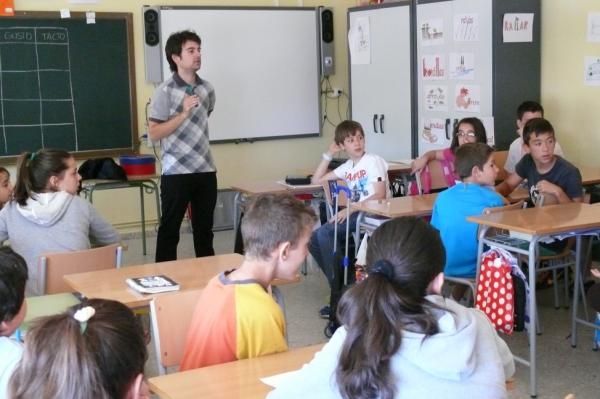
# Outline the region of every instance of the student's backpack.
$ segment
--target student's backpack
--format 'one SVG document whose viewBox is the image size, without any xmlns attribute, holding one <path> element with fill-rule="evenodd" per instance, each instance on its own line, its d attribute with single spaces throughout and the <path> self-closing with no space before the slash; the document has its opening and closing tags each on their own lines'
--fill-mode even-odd
<svg viewBox="0 0 600 399">
<path fill-rule="evenodd" d="M 87 160 L 80 166 L 78 171 L 82 178 L 82 180 L 91 179 L 122 180 L 127 180 L 127 176 L 123 168 L 115 162 L 113 158 L 108 157 L 104 158 L 96 158 Z"/>
<path fill-rule="evenodd" d="M 519 331 L 528 328 L 529 320 L 527 313 L 528 286 L 524 275 L 520 269 L 514 256 L 504 249 L 498 248 L 493 248 L 483 254 L 480 268 L 479 279 L 476 294 L 476 307 L 485 313 L 496 329 L 510 335 L 514 330 Z"/>
</svg>

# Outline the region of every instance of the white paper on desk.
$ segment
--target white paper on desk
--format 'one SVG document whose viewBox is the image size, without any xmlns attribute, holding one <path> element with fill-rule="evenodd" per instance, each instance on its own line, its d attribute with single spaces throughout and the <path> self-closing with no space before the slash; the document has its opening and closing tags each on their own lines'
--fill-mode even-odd
<svg viewBox="0 0 600 399">
<path fill-rule="evenodd" d="M 297 375 L 301 370 L 295 370 L 293 371 L 287 372 L 270 376 L 260 378 L 261 382 L 272 387 L 276 388 L 290 383 L 296 381 Z"/>
<path fill-rule="evenodd" d="M 368 17 L 361 17 L 355 19 L 350 28 L 348 34 L 348 40 L 351 59 L 351 64 L 355 65 L 364 64 L 371 64 L 371 51 L 370 28 L 370 22 Z"/>
<path fill-rule="evenodd" d="M 280 181 L 276 181 L 276 183 L 293 189 L 312 189 L 320 187 L 320 185 L 311 184 L 305 185 L 294 185 L 286 183 L 284 180 L 278 180 Z"/>
</svg>

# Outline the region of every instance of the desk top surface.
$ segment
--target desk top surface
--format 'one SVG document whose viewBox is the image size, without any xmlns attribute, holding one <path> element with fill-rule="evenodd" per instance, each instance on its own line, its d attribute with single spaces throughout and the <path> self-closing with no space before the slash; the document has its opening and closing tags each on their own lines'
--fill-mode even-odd
<svg viewBox="0 0 600 399">
<path fill-rule="evenodd" d="M 231 185 L 231 189 L 248 195 L 253 195 L 271 193 L 280 193 L 291 192 L 289 193 L 312 192 L 322 190 L 322 185 L 304 185 L 295 187 L 291 185 L 283 184 L 274 180 L 268 180 L 266 181 L 250 181 L 242 182 Z"/>
<path fill-rule="evenodd" d="M 281 353 L 250 359 L 241 360 L 203 368 L 154 377 L 148 380 L 151 390 L 163 399 L 229 398 L 264 398 L 271 388 L 260 381 L 261 378 L 298 369 L 304 364 L 310 361 L 316 352 L 322 348 L 323 344 L 318 344 Z"/>
<path fill-rule="evenodd" d="M 432 213 L 434 202 L 437 197 L 437 193 L 418 196 L 409 196 L 392 198 L 384 200 L 369 200 L 351 204 L 352 208 L 370 214 L 374 214 L 391 218 L 403 216 L 426 216 Z"/>
<path fill-rule="evenodd" d="M 600 205 L 593 205 L 582 203 L 570 203 L 566 204 L 514 210 L 500 211 L 487 215 L 469 216 L 467 220 L 483 225 L 519 232 L 535 236 L 539 236 L 564 233 L 578 230 L 593 229 L 600 228 Z"/>
<path fill-rule="evenodd" d="M 155 294 L 142 294 L 128 287 L 125 281 L 126 278 L 163 274 L 171 278 L 179 284 L 182 290 L 203 288 L 212 277 L 224 271 L 239 267 L 243 260 L 243 256 L 236 254 L 226 254 L 208 257 L 184 259 L 180 260 L 135 266 L 126 266 L 119 269 L 113 269 L 67 275 L 63 277 L 67 284 L 76 291 L 88 298 L 102 298 L 115 300 L 123 303 L 131 308 L 147 306 Z"/>
<path fill-rule="evenodd" d="M 411 164 L 406 163 L 402 162 L 388 162 L 388 173 L 408 173 L 412 172 L 412 169 Z"/>
<path fill-rule="evenodd" d="M 578 168 L 582 176 L 582 185 L 592 185 L 600 183 L 600 167 L 583 166 Z"/>
</svg>

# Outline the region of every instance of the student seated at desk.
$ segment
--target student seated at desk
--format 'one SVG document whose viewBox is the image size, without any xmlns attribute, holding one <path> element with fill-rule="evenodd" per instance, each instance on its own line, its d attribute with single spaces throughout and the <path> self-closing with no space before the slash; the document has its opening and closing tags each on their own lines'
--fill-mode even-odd
<svg viewBox="0 0 600 399">
<path fill-rule="evenodd" d="M 448 276 L 459 277 L 475 277 L 476 272 L 478 237 L 477 239 L 478 224 L 466 221 L 467 216 L 480 215 L 485 208 L 502 206 L 505 200 L 492 189 L 499 169 L 495 164 L 493 148 L 484 143 L 469 143 L 461 146 L 456 150 L 455 168 L 460 178 L 460 183 L 440 193 L 436 199 L 433 209 L 431 224 L 440 231 L 440 235 L 446 251 L 446 264 L 443 272 Z M 453 288 L 453 297 L 458 300 L 464 295 L 465 286 L 459 285 Z"/>
<path fill-rule="evenodd" d="M 485 128 L 480 119 L 473 117 L 468 117 L 460 120 L 454 128 L 453 137 L 450 147 L 442 150 L 432 150 L 427 152 L 413 161 L 412 166 L 413 173 L 419 173 L 423 187 L 423 193 L 429 193 L 430 189 L 427 185 L 431 178 L 426 167 L 429 162 L 433 160 L 437 160 L 441 163 L 443 175 L 448 187 L 454 186 L 459 177 L 454 167 L 455 153 L 458 148 L 464 144 L 469 143 L 487 143 L 487 137 Z M 417 190 L 415 184 L 411 188 L 411 195 L 417 194 Z"/>
<path fill-rule="evenodd" d="M 533 118 L 526 123 L 523 130 L 523 136 L 524 148 L 527 153 L 516 165 L 515 172 L 508 176 L 505 181 L 496 186 L 496 191 L 505 196 L 510 193 L 526 178 L 531 201 L 534 205 L 542 195 L 544 199 L 544 204 L 550 204 L 574 202 L 582 202 L 583 198 L 582 181 L 581 175 L 578 169 L 566 160 L 554 154 L 556 141 L 554 127 L 544 118 Z"/>
<path fill-rule="evenodd" d="M 6 203 L 7 203 L 11 200 L 13 193 L 13 187 L 10 181 L 10 174 L 6 168 L 0 166 L 0 209 L 2 209 Z"/>
<path fill-rule="evenodd" d="M 271 398 L 385 398 L 406 399 L 437 398 L 452 399 L 473 398 L 498 399 L 507 397 L 505 382 L 515 371 L 513 357 L 506 343 L 499 338 L 493 326 L 481 311 L 464 307 L 452 300 L 440 296 L 444 275 L 445 251 L 437 231 L 424 220 L 413 217 L 402 217 L 380 225 L 373 234 L 367 252 L 368 277 L 351 288 L 343 296 L 338 307 L 338 317 L 343 325 L 310 363 L 288 378 L 266 397 Z"/>
<path fill-rule="evenodd" d="M 91 299 L 70 308 L 62 314 L 41 318 L 27 333 L 23 357 L 10 380 L 9 397 L 13 399 L 47 398 L 96 399 L 150 399 L 149 391 L 143 377 L 144 365 L 147 358 L 147 352 L 140 323 L 129 308 L 119 302 L 101 299 Z"/>
<path fill-rule="evenodd" d="M 28 276 L 27 266 L 25 260 L 8 247 L 0 247 L 0 397 L 3 398 L 7 397 L 8 383 L 15 367 L 21 358 L 23 350 L 22 344 L 20 341 L 10 338 L 18 329 L 25 317 L 27 309 L 25 298 L 25 287 Z"/>
<path fill-rule="evenodd" d="M 328 151 L 323 153 L 322 160 L 313 175 L 312 184 L 325 184 L 331 180 L 344 179 L 352 194 L 349 201 L 356 202 L 371 199 L 384 199 L 389 196 L 387 181 L 388 163 L 377 155 L 365 153 L 365 138 L 363 128 L 358 122 L 348 120 L 342 122 L 336 127 L 334 142 L 330 144 Z M 345 220 L 347 214 L 345 210 L 336 213 L 328 223 L 324 224 L 312 234 L 309 251 L 325 275 L 333 290 L 334 268 L 340 266 L 335 264 L 335 258 L 333 252 L 334 240 L 338 240 L 338 248 L 343 248 L 346 231 L 346 223 L 350 223 L 350 231 L 354 231 L 358 214 L 357 212 L 352 212 L 349 221 Z M 345 151 L 349 157 L 348 161 L 331 172 L 326 172 L 334 154 L 339 151 Z M 326 306 L 320 312 L 322 318 L 329 318 L 330 307 Z M 334 237 L 334 222 L 337 218 L 338 226 L 337 237 Z"/>
<path fill-rule="evenodd" d="M 316 217 L 314 211 L 289 194 L 264 194 L 252 198 L 247 206 L 241 227 L 245 250 L 245 259 L 239 268 L 215 276 L 203 290 L 192 318 L 180 370 L 191 369 L 279 352 L 287 350 L 284 314 L 282 310 L 266 290 L 275 278 L 289 280 L 296 278 L 300 265 L 309 253 L 307 246 Z"/>
<path fill-rule="evenodd" d="M 540 103 L 533 101 L 525 101 L 517 108 L 517 118 L 516 122 L 517 126 L 517 134 L 518 136 L 510 145 L 505 165 L 498 165 L 504 168 L 508 174 L 515 173 L 516 164 L 521 160 L 526 153 L 523 140 L 523 128 L 528 121 L 535 118 L 544 118 L 544 110 Z M 558 142 L 555 141 L 554 154 L 564 157 L 563 151 Z"/>
<path fill-rule="evenodd" d="M 65 151 L 50 149 L 43 149 L 33 153 L 25 152 L 17 160 L 17 180 L 14 192 L 14 197 L 0 212 L 0 243 L 9 240 L 12 248 L 24 257 L 27 262 L 30 278 L 26 289 L 27 295 L 42 295 L 38 290 L 38 258 L 45 253 L 75 251 L 89 249 L 92 243 L 99 246 L 107 245 L 119 242 L 120 238 L 115 229 L 101 217 L 89 202 L 77 196 L 77 192 L 81 178 L 77 171 L 77 166 L 72 155 Z"/>
</svg>

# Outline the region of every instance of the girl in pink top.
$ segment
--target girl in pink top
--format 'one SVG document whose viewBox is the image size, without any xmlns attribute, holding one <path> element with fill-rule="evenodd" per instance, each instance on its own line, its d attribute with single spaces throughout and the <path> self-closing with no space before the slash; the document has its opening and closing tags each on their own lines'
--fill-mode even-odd
<svg viewBox="0 0 600 399">
<path fill-rule="evenodd" d="M 458 178 L 455 173 L 454 168 L 454 155 L 456 148 L 466 143 L 473 143 L 478 142 L 483 143 L 487 143 L 487 138 L 485 128 L 481 120 L 475 117 L 468 117 L 462 119 L 457 123 L 453 132 L 453 138 L 450 147 L 442 150 L 432 150 L 427 152 L 413 161 L 412 166 L 413 173 L 420 173 L 424 193 L 429 193 L 431 179 L 427 165 L 429 161 L 436 160 L 440 161 L 445 179 L 449 187 L 453 186 Z M 418 194 L 416 187 L 411 187 L 411 194 Z"/>
</svg>

